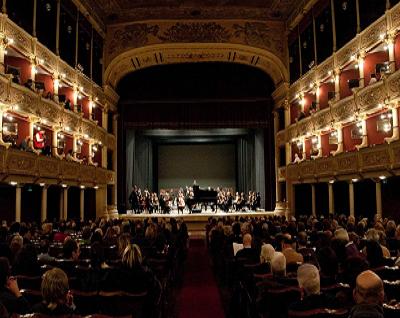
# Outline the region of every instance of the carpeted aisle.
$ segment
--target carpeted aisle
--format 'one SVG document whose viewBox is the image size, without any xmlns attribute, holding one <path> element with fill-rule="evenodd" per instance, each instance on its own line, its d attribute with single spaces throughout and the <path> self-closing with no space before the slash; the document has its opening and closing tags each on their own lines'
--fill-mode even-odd
<svg viewBox="0 0 400 318">
<path fill-rule="evenodd" d="M 210 264 L 206 246 L 204 240 L 191 240 L 188 255 L 185 266 L 185 271 L 183 279 L 183 285 L 177 300 L 178 318 L 202 318 L 206 317 L 221 318 L 225 317 L 218 289 Z"/>
</svg>

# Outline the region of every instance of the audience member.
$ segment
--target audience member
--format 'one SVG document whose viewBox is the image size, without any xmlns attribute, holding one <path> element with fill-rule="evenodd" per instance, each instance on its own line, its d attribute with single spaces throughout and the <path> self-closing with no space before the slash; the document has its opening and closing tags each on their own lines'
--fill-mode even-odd
<svg viewBox="0 0 400 318">
<path fill-rule="evenodd" d="M 41 314 L 49 316 L 57 316 L 68 315 L 73 314 L 75 307 L 72 294 L 69 290 L 68 278 L 65 272 L 58 268 L 54 268 L 44 273 L 41 285 L 41 290 L 43 301 L 40 303 L 33 306 L 32 310 L 34 313 Z"/>
<path fill-rule="evenodd" d="M 243 237 L 243 249 L 239 250 L 236 255 L 236 259 L 240 260 L 245 263 L 254 263 L 254 264 L 259 262 L 259 255 L 256 250 L 252 247 L 252 238 L 251 234 L 246 233 Z"/>
</svg>

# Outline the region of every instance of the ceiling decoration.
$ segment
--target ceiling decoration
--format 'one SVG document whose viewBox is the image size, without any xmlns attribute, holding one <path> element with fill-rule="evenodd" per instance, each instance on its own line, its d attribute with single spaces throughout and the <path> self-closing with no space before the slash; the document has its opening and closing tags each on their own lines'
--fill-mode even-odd
<svg viewBox="0 0 400 318">
<path fill-rule="evenodd" d="M 154 19 L 267 19 L 286 20 L 289 15 L 296 9 L 299 2 L 298 0 L 86 0 L 81 2 L 89 11 L 100 17 L 105 24 L 112 24 L 131 21 L 136 21 Z"/>
</svg>

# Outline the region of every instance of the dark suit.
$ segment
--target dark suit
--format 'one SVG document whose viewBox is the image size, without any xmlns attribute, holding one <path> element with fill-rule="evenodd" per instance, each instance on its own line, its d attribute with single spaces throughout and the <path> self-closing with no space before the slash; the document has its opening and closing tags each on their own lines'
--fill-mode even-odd
<svg viewBox="0 0 400 318">
<path fill-rule="evenodd" d="M 245 263 L 258 263 L 259 261 L 259 255 L 256 250 L 257 249 L 251 248 L 243 248 L 236 253 L 236 260 L 241 261 Z"/>
<path fill-rule="evenodd" d="M 320 294 L 310 295 L 303 298 L 303 300 L 298 301 L 290 305 L 289 308 L 290 310 L 301 311 L 306 311 L 321 308 L 337 308 L 338 306 L 336 299 L 328 295 L 321 293 Z"/>
</svg>

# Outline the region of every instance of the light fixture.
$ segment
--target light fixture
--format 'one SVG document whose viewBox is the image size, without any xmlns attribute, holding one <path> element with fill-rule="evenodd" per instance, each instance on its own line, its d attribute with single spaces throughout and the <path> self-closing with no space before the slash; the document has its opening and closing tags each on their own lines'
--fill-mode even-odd
<svg viewBox="0 0 400 318">
<path fill-rule="evenodd" d="M 85 186 L 84 185 L 80 185 L 81 190 L 82 189 L 85 189 Z"/>
<path fill-rule="evenodd" d="M 65 184 L 60 185 L 63 187 L 61 188 L 66 188 L 68 186 Z"/>
<path fill-rule="evenodd" d="M 45 183 L 39 183 L 40 186 L 43 187 L 45 186 Z"/>
<path fill-rule="evenodd" d="M 97 186 L 94 186 L 95 191 L 96 190 L 100 188 L 96 185 Z"/>
<path fill-rule="evenodd" d="M 359 179 L 357 178 L 353 178 L 352 181 L 354 183 L 359 181 Z"/>
<path fill-rule="evenodd" d="M 19 185 L 18 184 L 18 182 L 12 181 L 10 181 L 9 184 L 13 186 Z"/>
<path fill-rule="evenodd" d="M 336 181 L 334 179 L 330 179 L 329 182 L 331 184 L 332 184 Z"/>
<path fill-rule="evenodd" d="M 380 178 L 378 179 L 382 180 L 386 179 L 386 176 L 382 175 L 378 177 Z"/>
</svg>

